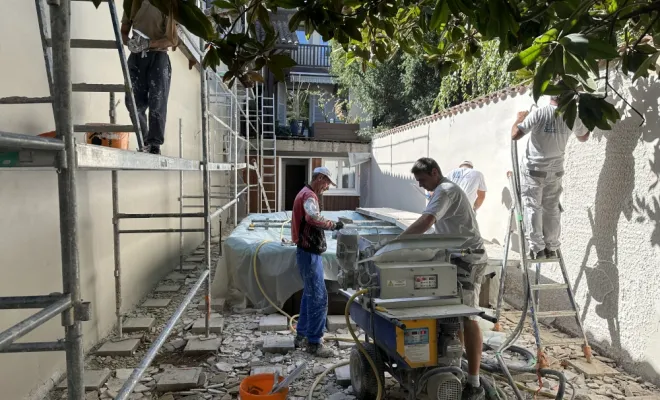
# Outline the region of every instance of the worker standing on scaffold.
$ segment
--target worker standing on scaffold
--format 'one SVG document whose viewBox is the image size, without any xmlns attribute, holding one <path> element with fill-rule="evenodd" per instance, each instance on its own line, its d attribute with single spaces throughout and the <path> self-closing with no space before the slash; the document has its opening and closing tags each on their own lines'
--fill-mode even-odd
<svg viewBox="0 0 660 400">
<path fill-rule="evenodd" d="M 332 179 L 329 169 L 325 167 L 319 167 L 314 169 L 311 182 L 302 189 L 295 198 L 292 212 L 291 225 L 292 241 L 297 244 L 296 255 L 296 260 L 303 283 L 303 293 L 301 302 L 295 342 L 296 349 L 306 346 L 307 353 L 323 358 L 333 357 L 334 353 L 331 349 L 323 345 L 322 340 L 327 318 L 328 294 L 325 284 L 322 253 L 326 251 L 327 245 L 324 230 L 339 230 L 343 228 L 343 222 L 334 222 L 326 219 L 321 215 L 318 197 L 328 189 L 330 185 L 336 186 Z"/>
<path fill-rule="evenodd" d="M 518 140 L 530 133 L 520 173 L 521 194 L 530 259 L 556 258 L 560 243 L 561 224 L 560 197 L 562 190 L 562 177 L 564 173 L 564 153 L 569 136 L 573 133 L 581 143 L 588 140 L 590 133 L 577 117 L 572 131 L 557 113 L 558 96 L 552 96 L 548 106 L 534 109 L 531 113 L 527 111 L 519 111 L 511 133 L 513 140 Z"/>
<path fill-rule="evenodd" d="M 472 250 L 485 250 L 480 254 L 473 254 L 460 257 L 453 257 L 452 261 L 457 267 L 458 280 L 462 288 L 462 299 L 464 304 L 470 307 L 478 308 L 481 284 L 488 260 L 478 226 L 472 204 L 461 187 L 442 175 L 441 169 L 436 161 L 430 158 L 421 158 L 415 162 L 411 171 L 421 187 L 432 193 L 427 206 L 420 217 L 399 236 L 411 234 L 424 234 L 434 226 L 436 234 L 456 235 L 470 237 L 463 246 Z M 485 398 L 485 392 L 480 383 L 479 374 L 483 343 L 481 331 L 477 320 L 479 316 L 464 317 L 460 338 L 466 349 L 468 365 L 467 384 L 463 390 L 462 400 L 481 400 Z"/>
</svg>

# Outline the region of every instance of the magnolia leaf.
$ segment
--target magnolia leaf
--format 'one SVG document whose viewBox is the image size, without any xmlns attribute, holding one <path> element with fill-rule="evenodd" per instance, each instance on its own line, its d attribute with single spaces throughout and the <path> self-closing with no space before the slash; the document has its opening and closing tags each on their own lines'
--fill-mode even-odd
<svg viewBox="0 0 660 400">
<path fill-rule="evenodd" d="M 448 5 L 447 0 L 438 0 L 435 6 L 434 12 L 433 12 L 429 26 L 431 30 L 438 31 L 443 31 L 448 20 L 450 11 Z"/>
<path fill-rule="evenodd" d="M 605 60 L 610 60 L 620 56 L 614 44 L 608 43 L 599 39 L 594 38 L 590 37 L 588 44 L 588 56 L 594 59 Z"/>
<path fill-rule="evenodd" d="M 563 37 L 558 41 L 563 45 L 565 50 L 570 52 L 581 58 L 586 57 L 589 49 L 589 40 L 584 34 L 570 34 Z"/>
<path fill-rule="evenodd" d="M 649 77 L 649 70 L 656 71 L 656 64 L 660 55 L 660 52 L 657 52 L 653 55 L 648 57 L 644 60 L 635 73 L 632 79 L 633 82 L 637 80 L 638 78 L 643 77 Z"/>
<path fill-rule="evenodd" d="M 551 67 L 553 62 L 552 58 L 547 58 L 549 59 L 544 60 L 540 66 L 536 71 L 533 83 L 533 89 L 532 89 L 534 101 L 537 102 L 541 95 L 543 95 L 551 80 L 553 76 Z"/>
<path fill-rule="evenodd" d="M 577 103 L 575 98 L 573 98 L 563 107 L 563 119 L 571 131 L 573 129 L 574 125 L 577 114 Z"/>
<path fill-rule="evenodd" d="M 231 2 L 227 0 L 215 0 L 214 2 L 213 0 L 213 5 L 221 9 L 225 9 L 236 10 L 236 6 Z"/>
<path fill-rule="evenodd" d="M 246 73 L 246 75 L 251 81 L 256 82 L 264 82 L 264 80 L 263 76 L 259 73 L 255 71 L 250 71 Z"/>
<path fill-rule="evenodd" d="M 540 55 L 542 51 L 542 44 L 534 44 L 516 55 L 510 61 L 507 68 L 507 72 L 512 72 L 528 66 L 532 64 Z"/>
</svg>

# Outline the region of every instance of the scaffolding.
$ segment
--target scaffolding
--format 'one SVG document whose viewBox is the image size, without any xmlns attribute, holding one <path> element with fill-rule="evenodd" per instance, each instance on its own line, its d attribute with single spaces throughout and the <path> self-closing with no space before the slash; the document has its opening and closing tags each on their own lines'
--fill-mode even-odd
<svg viewBox="0 0 660 400">
<path fill-rule="evenodd" d="M 38 98 L 14 97 L 0 99 L 0 104 L 52 104 L 56 128 L 55 138 L 25 135 L 0 131 L 0 152 L 14 155 L 11 167 L 26 168 L 52 168 L 57 172 L 58 182 L 63 293 L 31 296 L 0 297 L 0 309 L 41 309 L 37 313 L 0 333 L 0 353 L 66 351 L 66 371 L 69 400 L 81 400 L 85 398 L 83 381 L 84 359 L 81 323 L 90 320 L 90 303 L 81 299 L 81 288 L 78 245 L 77 173 L 78 169 L 111 171 L 117 335 L 122 338 L 123 325 L 120 236 L 128 234 L 164 233 L 179 233 L 180 243 L 179 268 L 183 268 L 183 233 L 199 232 L 204 234 L 204 270 L 117 395 L 115 399 L 127 399 L 197 292 L 205 286 L 205 335 L 209 337 L 211 270 L 211 222 L 226 211 L 232 209 L 233 223 L 237 224 L 239 215 L 238 202 L 245 195 L 249 213 L 250 188 L 259 188 L 260 182 L 250 185 L 249 158 L 252 138 L 263 140 L 263 133 L 256 129 L 258 119 L 253 123 L 250 117 L 250 100 L 257 100 L 254 90 L 234 86 L 231 90 L 224 84 L 220 75 L 200 68 L 202 124 L 201 135 L 201 160 L 183 159 L 183 128 L 179 119 L 179 158 L 80 143 L 76 143 L 73 132 L 135 132 L 140 150 L 143 143 L 126 65 L 114 1 L 108 1 L 115 35 L 114 40 L 71 39 L 71 0 L 49 1 L 50 35 L 42 0 L 35 0 L 50 96 Z M 120 213 L 119 171 L 179 171 L 179 211 L 171 213 Z M 117 85 L 71 84 L 71 47 L 118 50 L 125 84 Z M 73 125 L 72 91 L 109 92 L 109 124 Z M 57 315 L 61 315 L 65 333 L 64 339 L 48 342 L 13 343 Z M 164 219 L 179 218 L 179 227 L 174 229 L 122 229 L 120 222 L 127 219 Z M 115 92 L 126 92 L 132 125 L 118 125 L 115 120 Z M 202 174 L 202 195 L 184 195 L 183 171 L 196 171 Z M 229 174 L 230 185 L 211 185 L 211 172 Z M 183 229 L 183 218 L 203 219 L 203 228 Z M 203 205 L 185 205 L 184 200 L 190 198 L 202 198 Z M 201 212 L 183 212 L 186 207 L 202 208 Z M 212 192 L 211 188 L 219 186 L 220 190 L 228 188 L 228 193 Z M 240 185 L 242 180 L 238 170 L 246 170 L 244 184 Z M 222 140 L 211 143 L 211 131 Z M 220 154 L 210 150 L 220 144 L 223 150 Z M 226 204 L 212 203 L 211 199 L 226 199 Z M 213 155 L 222 155 L 222 162 L 213 162 Z M 216 99 L 224 99 L 223 107 L 216 107 Z M 241 134 L 241 124 L 244 120 L 245 138 Z M 209 81 L 212 89 L 209 96 Z"/>
</svg>

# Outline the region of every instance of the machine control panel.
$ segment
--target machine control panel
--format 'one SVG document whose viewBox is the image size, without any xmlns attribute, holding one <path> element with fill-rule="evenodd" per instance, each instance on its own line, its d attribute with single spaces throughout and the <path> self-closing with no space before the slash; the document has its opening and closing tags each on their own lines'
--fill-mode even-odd
<svg viewBox="0 0 660 400">
<path fill-rule="evenodd" d="M 429 328 L 425 327 L 419 327 L 421 328 L 404 329 L 404 343 L 405 357 L 410 361 L 416 363 L 424 363 L 429 362 L 431 357 L 429 335 Z"/>
<path fill-rule="evenodd" d="M 438 275 L 414 275 L 414 290 L 425 289 L 438 289 Z"/>
</svg>

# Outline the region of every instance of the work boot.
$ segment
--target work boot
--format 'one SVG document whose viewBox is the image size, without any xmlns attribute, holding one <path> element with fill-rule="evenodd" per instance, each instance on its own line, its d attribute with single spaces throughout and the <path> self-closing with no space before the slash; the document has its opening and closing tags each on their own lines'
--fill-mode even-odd
<svg viewBox="0 0 660 400">
<path fill-rule="evenodd" d="M 149 153 L 159 155 L 161 154 L 160 147 L 159 145 L 150 145 Z"/>
<path fill-rule="evenodd" d="M 296 349 L 299 349 L 304 348 L 307 343 L 307 338 L 304 336 L 300 335 L 296 335 L 296 337 L 294 340 L 294 345 Z"/>
<path fill-rule="evenodd" d="M 317 357 L 324 358 L 329 358 L 334 356 L 334 353 L 332 349 L 323 345 L 319 343 L 307 343 L 307 352 Z"/>
<path fill-rule="evenodd" d="M 546 255 L 545 250 L 544 250 L 537 252 L 530 250 L 529 257 L 533 260 L 538 260 L 545 259 L 546 257 Z"/>
<path fill-rule="evenodd" d="M 467 384 L 463 390 L 461 398 L 463 400 L 485 400 L 485 391 L 483 387 L 475 387 L 469 384 Z"/>
<path fill-rule="evenodd" d="M 558 255 L 556 250 L 551 250 L 545 249 L 545 257 L 549 259 L 553 259 L 558 258 Z"/>
<path fill-rule="evenodd" d="M 141 152 L 148 153 L 152 152 L 151 151 L 151 145 L 149 144 L 144 144 L 143 148 L 142 148 Z"/>
</svg>

